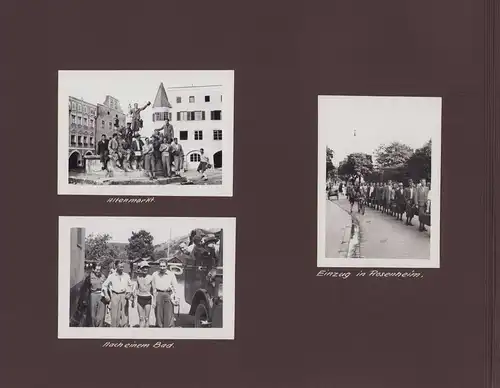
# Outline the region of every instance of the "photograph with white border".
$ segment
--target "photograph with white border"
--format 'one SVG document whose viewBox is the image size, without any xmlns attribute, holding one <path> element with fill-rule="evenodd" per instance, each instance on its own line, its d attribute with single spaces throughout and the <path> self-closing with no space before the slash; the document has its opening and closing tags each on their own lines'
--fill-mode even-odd
<svg viewBox="0 0 500 388">
<path fill-rule="evenodd" d="M 228 70 L 134 70 L 59 70 L 58 75 L 58 195 L 205 196 L 218 196 L 229 197 L 233 195 L 233 170 L 234 70 Z"/>
<path fill-rule="evenodd" d="M 438 97 L 370 96 L 335 96 L 319 95 L 318 100 L 318 224 L 317 267 L 406 268 L 440 268 L 441 129 L 442 98 Z"/>
<path fill-rule="evenodd" d="M 64 216 L 59 218 L 58 302 L 58 339 L 88 338 L 93 339 L 234 339 L 235 277 L 235 218 L 122 217 L 82 217 Z"/>
</svg>

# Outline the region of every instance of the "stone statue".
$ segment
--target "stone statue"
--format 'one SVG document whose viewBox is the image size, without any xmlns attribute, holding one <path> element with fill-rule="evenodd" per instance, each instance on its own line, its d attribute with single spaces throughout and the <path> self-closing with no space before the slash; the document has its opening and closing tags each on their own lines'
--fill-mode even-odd
<svg viewBox="0 0 500 388">
<path fill-rule="evenodd" d="M 151 102 L 149 102 L 144 106 L 140 108 L 139 108 L 137 103 L 135 103 L 133 108 L 132 108 L 130 112 L 132 119 L 132 131 L 134 132 L 138 132 L 142 126 L 142 120 L 140 116 L 140 112 L 144 110 L 150 105 L 151 105 Z"/>
</svg>

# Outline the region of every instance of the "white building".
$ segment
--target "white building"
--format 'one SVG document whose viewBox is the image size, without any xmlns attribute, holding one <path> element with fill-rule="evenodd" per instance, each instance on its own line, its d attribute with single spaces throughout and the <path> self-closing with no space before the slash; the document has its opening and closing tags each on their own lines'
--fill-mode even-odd
<svg viewBox="0 0 500 388">
<path fill-rule="evenodd" d="M 154 128 L 161 128 L 168 116 L 174 129 L 174 136 L 178 138 L 183 148 L 185 156 L 185 169 L 196 169 L 200 160 L 200 149 L 203 148 L 213 167 L 222 168 L 222 138 L 223 134 L 222 121 L 222 85 L 188 86 L 166 88 L 172 100 L 168 99 L 163 83 L 161 83 L 152 107 Z"/>
</svg>

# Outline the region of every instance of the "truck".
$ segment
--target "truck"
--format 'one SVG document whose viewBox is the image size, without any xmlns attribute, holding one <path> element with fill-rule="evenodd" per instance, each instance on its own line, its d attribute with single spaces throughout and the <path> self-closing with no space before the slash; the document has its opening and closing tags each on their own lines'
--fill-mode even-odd
<svg viewBox="0 0 500 388">
<path fill-rule="evenodd" d="M 191 256 L 190 262 L 185 265 L 184 270 L 185 275 L 184 292 L 184 296 L 186 303 L 190 305 L 189 315 L 194 316 L 194 325 L 198 328 L 222 328 L 223 282 L 223 231 L 212 234 L 206 234 L 202 237 L 200 242 L 194 246 Z"/>
</svg>

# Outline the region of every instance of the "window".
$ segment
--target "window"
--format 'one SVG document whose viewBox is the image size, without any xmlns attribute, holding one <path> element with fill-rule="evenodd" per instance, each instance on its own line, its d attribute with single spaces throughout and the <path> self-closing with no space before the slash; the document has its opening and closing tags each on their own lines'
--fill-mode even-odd
<svg viewBox="0 0 500 388">
<path fill-rule="evenodd" d="M 191 153 L 190 156 L 190 162 L 200 162 L 201 158 L 200 159 L 200 154 L 196 153 Z"/>
<path fill-rule="evenodd" d="M 71 103 L 72 109 L 74 112 L 76 109 L 76 103 L 74 102 Z"/>
<path fill-rule="evenodd" d="M 179 135 L 180 140 L 188 140 L 188 131 L 181 131 L 180 130 Z"/>
<path fill-rule="evenodd" d="M 194 121 L 195 119 L 195 112 L 193 111 L 191 112 L 187 112 L 187 120 L 190 121 Z"/>
<path fill-rule="evenodd" d="M 193 96 L 189 96 L 189 103 L 194 103 L 195 101 L 195 97 Z"/>
<path fill-rule="evenodd" d="M 75 115 L 71 115 L 71 120 L 74 125 L 76 122 L 76 116 Z"/>
<path fill-rule="evenodd" d="M 83 108 L 83 112 L 86 114 L 88 111 L 87 112 L 87 108 L 85 105 Z"/>
<path fill-rule="evenodd" d="M 170 112 L 168 112 L 168 118 L 170 122 L 172 119 L 172 113 Z"/>
<path fill-rule="evenodd" d="M 92 109 L 90 111 L 92 115 L 95 115 L 95 111 L 96 110 Z"/>
<path fill-rule="evenodd" d="M 221 120 L 221 111 L 219 110 L 215 110 L 217 111 L 211 111 L 211 120 Z"/>
<path fill-rule="evenodd" d="M 93 146 L 94 144 L 94 142 L 93 137 L 90 137 L 90 145 Z"/>
<path fill-rule="evenodd" d="M 87 136 L 84 136 L 83 139 L 83 144 L 86 145 L 87 145 Z"/>
<path fill-rule="evenodd" d="M 203 131 L 199 130 L 195 130 L 194 133 L 194 139 L 197 140 L 203 140 Z"/>
<path fill-rule="evenodd" d="M 112 127 L 112 122 L 107 123 L 109 124 L 109 128 L 111 131 Z"/>
<path fill-rule="evenodd" d="M 92 119 L 90 119 L 90 127 L 94 128 L 94 120 Z"/>
<path fill-rule="evenodd" d="M 88 122 L 87 118 L 83 118 L 83 123 L 86 127 L 87 126 L 87 122 Z"/>
<path fill-rule="evenodd" d="M 105 125 L 105 121 L 103 119 L 101 125 L 104 130 Z"/>
<path fill-rule="evenodd" d="M 222 103 L 222 98 L 223 98 L 221 94 L 221 101 Z"/>
<path fill-rule="evenodd" d="M 76 139 L 75 135 L 71 135 L 71 144 L 73 144 L 74 146 L 75 142 L 75 137 Z"/>
<path fill-rule="evenodd" d="M 178 96 L 177 98 L 176 96 L 176 103 L 181 103 L 182 102 L 182 98 Z"/>
<path fill-rule="evenodd" d="M 206 96 L 205 97 L 205 102 L 210 102 L 210 96 L 208 95 Z"/>
<path fill-rule="evenodd" d="M 77 122 L 80 126 L 82 123 L 82 119 L 79 115 L 77 118 Z"/>
<path fill-rule="evenodd" d="M 204 112 L 200 111 L 195 111 L 194 114 L 195 112 L 194 117 L 195 115 L 195 120 L 199 121 L 202 120 L 202 113 Z"/>
<path fill-rule="evenodd" d="M 82 110 L 82 105 L 80 104 L 78 104 L 78 111 L 81 112 Z"/>
<path fill-rule="evenodd" d="M 82 143 L 82 136 L 78 136 L 78 144 L 81 145 Z"/>
<path fill-rule="evenodd" d="M 213 130 L 213 140 L 222 140 L 222 130 Z"/>
</svg>

